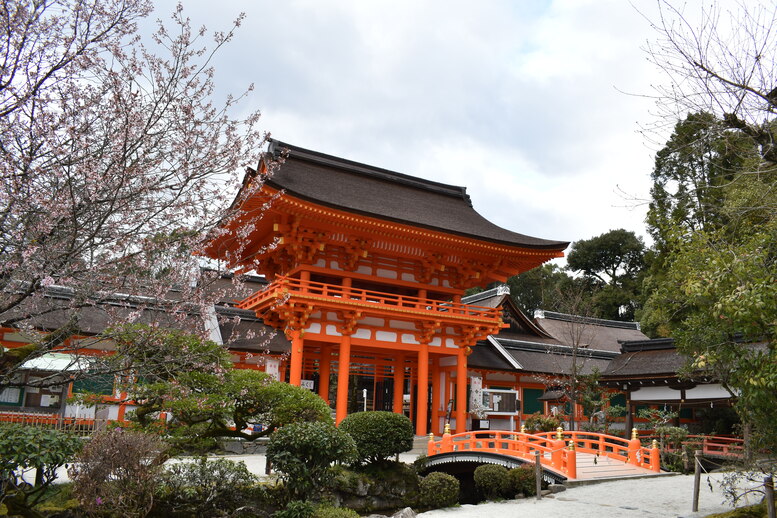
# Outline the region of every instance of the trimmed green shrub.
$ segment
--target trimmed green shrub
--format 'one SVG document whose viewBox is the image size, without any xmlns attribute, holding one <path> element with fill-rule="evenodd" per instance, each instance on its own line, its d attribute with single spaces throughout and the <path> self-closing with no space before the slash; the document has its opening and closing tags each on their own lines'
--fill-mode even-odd
<svg viewBox="0 0 777 518">
<path fill-rule="evenodd" d="M 523 466 L 509 470 L 508 475 L 510 491 L 511 491 L 513 495 L 522 494 L 527 497 L 536 495 L 536 481 L 534 467 L 533 465 L 523 465 Z"/>
<path fill-rule="evenodd" d="M 534 413 L 525 422 L 524 424 L 528 433 L 541 432 L 551 432 L 556 430 L 561 424 L 560 420 L 553 416 L 547 415 L 543 415 L 539 413 Z"/>
<path fill-rule="evenodd" d="M 369 462 L 379 462 L 397 454 L 410 450 L 413 446 L 414 432 L 411 420 L 404 415 L 385 411 L 371 411 L 369 412 L 360 412 L 349 415 L 340 423 L 340 429 L 348 433 L 355 441 L 358 453 L 358 461 L 362 463 Z"/>
<path fill-rule="evenodd" d="M 162 475 L 157 496 L 157 508 L 166 515 L 178 514 L 214 516 L 225 512 L 230 513 L 245 505 L 250 498 L 249 489 L 258 481 L 257 477 L 248 471 L 244 462 L 237 462 L 225 459 L 208 460 L 204 456 L 193 462 L 181 462 L 168 467 Z"/>
<path fill-rule="evenodd" d="M 286 425 L 274 432 L 270 439 L 267 449 L 267 457 L 277 471 L 280 472 L 288 490 L 290 499 L 310 499 L 323 489 L 331 478 L 330 469 L 331 465 L 336 462 L 348 463 L 356 460 L 357 450 L 352 437 L 329 422 L 302 422 Z"/>
<path fill-rule="evenodd" d="M 49 488 L 57 477 L 56 470 L 71 460 L 73 456 L 81 449 L 82 444 L 79 438 L 65 432 L 16 424 L 4 424 L 0 425 L 0 501 L 4 502 L 9 513 L 22 515 L 44 499 Z M 22 473 L 29 469 L 37 469 L 34 484 L 30 485 L 22 480 Z"/>
<path fill-rule="evenodd" d="M 446 473 L 438 472 L 432 472 L 420 481 L 418 497 L 418 506 L 427 509 L 435 509 L 453 506 L 458 503 L 460 487 L 459 481 L 453 476 Z"/>
<path fill-rule="evenodd" d="M 359 518 L 360 515 L 355 511 L 351 509 L 342 507 L 334 507 L 327 505 L 323 505 L 316 508 L 312 518 Z"/>
<path fill-rule="evenodd" d="M 510 486 L 510 481 L 508 475 L 508 470 L 502 466 L 491 464 L 483 464 L 475 469 L 473 476 L 475 485 L 486 500 L 490 500 L 502 498 L 509 496 Z"/>
<path fill-rule="evenodd" d="M 316 508 L 312 502 L 300 500 L 293 500 L 287 504 L 285 508 L 272 514 L 273 518 L 312 518 Z"/>
</svg>

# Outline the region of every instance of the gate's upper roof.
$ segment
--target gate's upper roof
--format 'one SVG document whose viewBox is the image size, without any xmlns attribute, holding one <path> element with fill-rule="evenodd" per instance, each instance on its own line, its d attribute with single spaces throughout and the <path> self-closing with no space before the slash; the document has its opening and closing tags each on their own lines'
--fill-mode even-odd
<svg viewBox="0 0 777 518">
<path fill-rule="evenodd" d="M 269 152 L 271 156 L 285 156 L 284 162 L 265 183 L 272 187 L 285 190 L 288 194 L 322 205 L 355 213 L 506 245 L 534 249 L 562 251 L 569 242 L 547 240 L 510 231 L 494 224 L 475 211 L 464 187 L 448 185 L 371 166 L 301 148 L 274 140 L 270 144 Z"/>
</svg>

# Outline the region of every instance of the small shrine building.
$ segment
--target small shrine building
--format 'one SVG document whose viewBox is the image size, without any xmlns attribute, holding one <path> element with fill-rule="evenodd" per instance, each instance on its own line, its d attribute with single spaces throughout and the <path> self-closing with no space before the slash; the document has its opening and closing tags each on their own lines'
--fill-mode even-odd
<svg viewBox="0 0 777 518">
<path fill-rule="evenodd" d="M 465 188 L 443 184 L 272 141 L 264 160 L 255 171 L 249 171 L 245 181 L 265 180 L 260 191 L 239 198 L 240 216 L 226 224 L 206 249 L 206 255 L 224 262 L 232 270 L 262 274 L 270 284 L 238 303 L 240 308 L 253 311 L 257 317 L 286 335 L 291 342 L 288 363 L 288 381 L 296 386 L 316 383 L 319 395 L 335 407 L 338 424 L 346 415 L 355 398 L 352 375 L 367 374 L 381 382 L 381 391 L 373 391 L 375 397 L 383 397 L 380 407 L 400 413 L 408 403 L 413 409 L 417 434 L 441 433 L 439 414 L 449 407 L 452 427 L 458 432 L 465 431 L 467 406 L 467 359 L 478 342 L 498 333 L 505 325 L 500 308 L 461 303 L 466 289 L 503 281 L 562 255 L 568 243 L 523 235 L 497 226 L 475 211 Z M 270 177 L 264 178 L 272 161 L 282 161 Z M 411 401 L 404 401 L 405 386 L 411 387 Z"/>
</svg>

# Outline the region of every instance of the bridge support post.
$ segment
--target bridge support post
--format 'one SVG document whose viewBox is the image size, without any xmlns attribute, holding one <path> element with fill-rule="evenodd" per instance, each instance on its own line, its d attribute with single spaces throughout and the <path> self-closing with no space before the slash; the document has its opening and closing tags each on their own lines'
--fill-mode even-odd
<svg viewBox="0 0 777 518">
<path fill-rule="evenodd" d="M 551 454 L 551 462 L 553 466 L 557 469 L 561 470 L 562 468 L 564 451 L 566 445 L 563 439 L 563 428 L 558 427 L 556 433 L 556 439 L 550 441 L 552 449 Z"/>
<path fill-rule="evenodd" d="M 435 454 L 436 452 L 434 437 L 433 433 L 429 432 L 429 438 L 427 450 L 427 456 L 431 456 Z"/>
<path fill-rule="evenodd" d="M 568 478 L 573 479 L 577 479 L 576 472 L 576 452 L 574 448 L 574 443 L 570 440 L 569 449 L 565 450 L 566 464 L 566 474 Z"/>
<path fill-rule="evenodd" d="M 554 440 L 549 442 L 552 446 L 551 457 L 551 462 L 554 467 L 560 470 L 562 469 L 565 444 L 563 440 Z"/>
<path fill-rule="evenodd" d="M 654 439 L 652 442 L 652 446 L 650 456 L 650 469 L 655 472 L 660 472 L 660 451 L 658 447 L 658 442 Z"/>
<path fill-rule="evenodd" d="M 628 451 L 628 463 L 635 465 L 639 465 L 640 464 L 638 456 L 639 451 L 641 448 L 641 443 L 638 436 L 638 432 L 636 428 L 632 428 L 632 437 L 629 442 Z"/>
<path fill-rule="evenodd" d="M 450 426 L 446 423 L 441 443 L 441 448 L 439 453 L 447 453 L 453 451 L 453 443 L 450 432 Z"/>
</svg>

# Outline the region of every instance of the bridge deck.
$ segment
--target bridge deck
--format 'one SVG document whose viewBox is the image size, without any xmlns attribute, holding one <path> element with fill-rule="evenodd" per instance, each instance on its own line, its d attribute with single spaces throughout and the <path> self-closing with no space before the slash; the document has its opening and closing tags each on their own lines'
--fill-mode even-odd
<svg viewBox="0 0 777 518">
<path fill-rule="evenodd" d="M 569 481 L 576 481 L 591 480 L 613 478 L 622 478 L 636 476 L 658 476 L 662 475 L 649 469 L 622 462 L 605 456 L 579 452 L 577 454 L 577 477 Z"/>
</svg>

